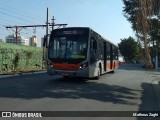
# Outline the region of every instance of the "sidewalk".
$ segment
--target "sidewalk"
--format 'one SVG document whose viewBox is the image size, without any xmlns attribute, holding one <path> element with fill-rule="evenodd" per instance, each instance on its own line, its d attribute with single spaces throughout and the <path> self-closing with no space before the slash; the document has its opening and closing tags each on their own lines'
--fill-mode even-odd
<svg viewBox="0 0 160 120">
<path fill-rule="evenodd" d="M 46 73 L 48 71 L 44 70 L 39 70 L 39 71 L 25 72 L 13 74 L 1 75 L 0 74 L 0 79 L 3 78 L 11 77 L 23 75 L 28 75 L 35 74 Z"/>
</svg>

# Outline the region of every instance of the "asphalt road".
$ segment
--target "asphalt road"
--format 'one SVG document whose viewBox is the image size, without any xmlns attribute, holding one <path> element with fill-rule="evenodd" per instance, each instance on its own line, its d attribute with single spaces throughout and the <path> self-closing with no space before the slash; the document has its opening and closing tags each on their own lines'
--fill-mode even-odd
<svg viewBox="0 0 160 120">
<path fill-rule="evenodd" d="M 152 80 L 149 75 L 148 72 L 142 69 L 141 65 L 133 64 L 125 64 L 120 66 L 120 68 L 114 73 L 109 73 L 101 76 L 100 80 L 80 80 L 75 78 L 67 80 L 62 78 L 61 76 L 50 76 L 45 73 L 26 75 L 17 76 L 4 78 L 0 78 L 0 111 L 160 111 L 157 104 L 158 104 L 153 89 Z M 110 118 L 97 117 L 93 119 L 103 119 L 107 120 L 114 119 L 118 120 L 120 119 L 125 120 L 123 119 L 134 120 L 147 120 L 147 118 L 138 118 L 134 117 L 130 118 L 116 118 L 118 117 Z M 83 120 L 83 117 L 79 118 L 74 117 L 70 118 L 63 118 L 47 118 L 50 119 L 55 119 L 59 120 L 63 119 L 72 120 L 70 119 L 79 120 Z M 84 118 L 88 120 L 94 120 L 90 117 Z M 157 118 L 148 118 L 155 120 Z"/>
</svg>

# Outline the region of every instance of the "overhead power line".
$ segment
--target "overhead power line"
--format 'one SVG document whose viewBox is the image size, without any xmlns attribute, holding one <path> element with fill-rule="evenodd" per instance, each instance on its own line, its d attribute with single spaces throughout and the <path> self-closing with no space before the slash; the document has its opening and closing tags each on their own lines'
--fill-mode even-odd
<svg viewBox="0 0 160 120">
<path fill-rule="evenodd" d="M 35 23 L 33 20 L 39 21 L 43 22 L 44 23 L 46 22 L 42 20 L 45 19 L 41 17 L 41 19 L 39 19 L 34 17 L 29 16 L 30 13 L 29 13 L 25 11 L 23 11 L 20 9 L 15 8 L 11 6 L 8 6 L 8 4 L 2 4 L 4 3 L 0 4 L 0 11 L 1 9 L 0 14 L 1 14 L 11 17 L 17 19 L 30 23 Z M 12 20 L 5 20 L 2 21 L 2 19 L 0 19 L 1 23 L 5 23 L 3 22 L 4 21 L 6 22 L 7 21 L 16 23 L 14 26 L 18 25 L 20 23 L 16 21 L 16 22 Z M 45 34 L 41 31 L 37 30 L 35 30 L 39 32 L 37 33 L 43 34 Z M 1 26 L 10 26 L 8 25 L 10 24 L 6 23 Z M 34 32 L 29 29 L 27 29 L 25 30 L 33 33 Z M 30 20 L 24 19 L 26 17 L 32 19 L 32 20 Z M 17 14 L 21 16 L 22 17 L 16 16 L 18 15 Z M 14 15 L 15 13 L 16 15 Z M 38 17 L 40 18 L 40 16 Z"/>
<path fill-rule="evenodd" d="M 6 26 L 10 26 L 6 21 L 13 21 L 11 20 L 6 19 L 2 21 L 5 21 L 5 22 L 0 22 L 1 23 L 0 26 L 4 31 L 6 28 Z M 28 29 L 24 29 L 27 31 L 31 33 L 33 33 L 33 30 Z M 43 34 L 45 33 L 40 32 L 42 31 L 36 30 L 38 34 L 39 33 Z M 0 21 L 3 20 L 1 19 L 0 19 Z M 17 23 L 18 25 L 18 22 Z M 15 26 L 16 26 L 16 25 L 15 24 Z"/>
<path fill-rule="evenodd" d="M 18 41 L 18 33 L 24 28 L 31 28 L 35 27 L 33 28 L 40 27 L 46 27 L 48 29 L 47 26 L 52 26 L 52 29 L 55 28 L 53 26 L 58 26 L 58 28 L 62 26 L 63 26 L 63 27 L 67 25 L 68 24 L 54 24 L 54 21 L 53 24 L 49 25 L 49 23 L 47 20 L 46 25 L 32 25 L 18 26 L 6 26 L 7 29 L 11 29 L 15 32 L 16 36 L 16 44 Z M 48 36 L 48 32 L 46 32 L 47 37 Z M 16 30 L 13 30 L 14 27 Z M 49 30 L 47 30 L 47 31 L 48 31 Z"/>
<path fill-rule="evenodd" d="M 12 12 L 15 11 L 18 13 L 25 14 L 25 15 L 30 17 L 30 16 L 28 16 L 32 14 L 28 12 L 21 9 L 19 9 L 16 7 L 14 7 L 8 4 L 9 3 L 5 4 L 2 2 L 0 4 L 1 8 L 2 7 L 5 9 L 6 8 L 11 10 Z M 35 19 L 40 20 L 45 19 L 39 16 L 38 18 L 33 18 Z M 4 7 L 4 6 L 5 6 L 6 7 Z M 31 17 L 32 18 L 34 17 Z M 38 19 L 39 18 L 41 19 Z"/>
<path fill-rule="evenodd" d="M 15 21 L 12 19 L 1 19 L 0 17 L 0 21 L 4 22 L 5 21 L 6 22 L 13 23 L 16 25 L 16 24 L 20 24 L 20 22 Z M 7 23 L 7 24 L 8 24 L 9 23 Z"/>
<path fill-rule="evenodd" d="M 42 20 L 38 19 L 35 18 L 25 14 L 13 12 L 14 11 L 12 10 L 13 11 L 9 10 L 2 8 L 0 8 L 1 10 L 6 11 L 10 13 L 20 14 L 18 15 L 25 17 L 33 19 L 31 20 L 41 21 L 42 23 Z M 44 21 L 43 20 L 43 22 L 44 22 Z"/>
<path fill-rule="evenodd" d="M 1 14 L 5 15 L 16 18 L 22 20 L 26 22 L 33 23 L 32 21 L 29 21 L 19 17 L 12 15 L 11 15 L 7 13 L 2 12 L 0 11 Z"/>
</svg>

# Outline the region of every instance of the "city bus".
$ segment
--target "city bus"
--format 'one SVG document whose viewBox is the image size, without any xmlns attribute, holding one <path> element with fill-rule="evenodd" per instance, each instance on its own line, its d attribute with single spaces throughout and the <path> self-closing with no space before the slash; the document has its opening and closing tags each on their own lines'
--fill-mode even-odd
<svg viewBox="0 0 160 120">
<path fill-rule="evenodd" d="M 106 73 L 109 72 L 114 72 L 118 67 L 119 66 L 118 61 L 118 47 L 108 40 L 104 39 L 102 36 L 90 28 L 86 27 L 67 27 L 69 28 L 64 28 L 56 29 L 52 31 L 49 39 L 48 52 L 48 60 L 47 73 L 50 75 L 61 75 L 65 77 L 77 77 L 92 78 L 99 79 L 101 75 Z"/>
</svg>

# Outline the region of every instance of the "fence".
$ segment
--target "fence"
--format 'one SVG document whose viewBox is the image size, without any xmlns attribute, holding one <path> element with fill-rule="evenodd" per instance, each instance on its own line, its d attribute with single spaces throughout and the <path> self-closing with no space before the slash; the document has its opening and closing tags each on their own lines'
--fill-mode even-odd
<svg viewBox="0 0 160 120">
<path fill-rule="evenodd" d="M 45 65 L 44 66 L 43 57 L 43 49 L 41 48 L 28 46 L 5 43 L 0 42 L 0 74 L 12 73 L 17 72 L 27 71 L 38 70 L 43 69 Z"/>
</svg>

